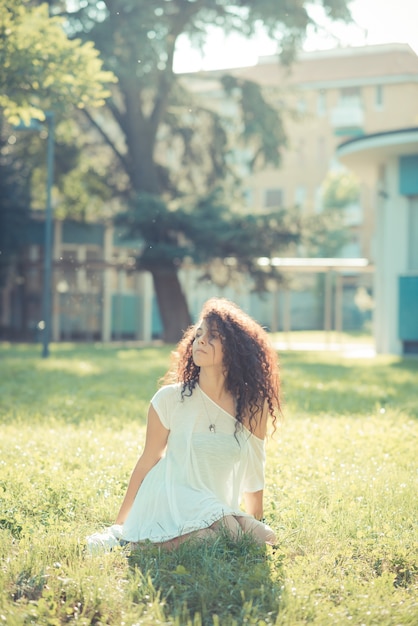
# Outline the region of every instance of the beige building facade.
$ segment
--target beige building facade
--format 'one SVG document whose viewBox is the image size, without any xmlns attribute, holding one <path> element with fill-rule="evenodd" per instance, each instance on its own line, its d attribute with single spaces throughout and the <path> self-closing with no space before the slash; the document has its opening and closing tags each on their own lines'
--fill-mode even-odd
<svg viewBox="0 0 418 626">
<path fill-rule="evenodd" d="M 296 208 L 305 214 L 313 214 L 322 210 L 321 187 L 328 173 L 343 168 L 336 158 L 336 147 L 345 140 L 363 135 L 417 126 L 418 122 L 418 57 L 407 44 L 387 44 L 354 48 L 341 48 L 302 54 L 289 70 L 282 67 L 274 57 L 262 58 L 256 66 L 234 70 L 234 74 L 257 82 L 263 86 L 270 98 L 283 112 L 285 129 L 288 139 L 288 147 L 283 150 L 280 169 L 266 169 L 248 178 L 247 187 L 248 208 L 254 211 L 272 208 Z M 346 224 L 351 234 L 351 242 L 342 252 L 342 256 L 365 257 L 373 261 L 375 256 L 374 245 L 375 220 L 374 201 L 375 186 L 365 180 L 357 173 L 361 192 L 358 206 L 350 206 L 346 213 Z"/>
</svg>

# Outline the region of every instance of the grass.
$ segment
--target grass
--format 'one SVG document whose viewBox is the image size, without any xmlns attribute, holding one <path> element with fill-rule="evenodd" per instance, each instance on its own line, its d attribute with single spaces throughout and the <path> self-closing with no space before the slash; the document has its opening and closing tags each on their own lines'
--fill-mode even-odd
<svg viewBox="0 0 418 626">
<path fill-rule="evenodd" d="M 334 330 L 328 331 L 323 330 L 301 331 L 291 331 L 287 332 L 283 331 L 272 333 L 272 338 L 274 342 L 278 342 L 282 344 L 294 345 L 303 344 L 335 344 L 348 345 L 352 344 L 368 346 L 372 346 L 374 342 L 373 336 L 369 333 L 361 331 L 343 331 L 339 332 Z"/>
<path fill-rule="evenodd" d="M 225 535 L 210 543 L 187 543 L 175 553 L 150 548 L 130 555 L 122 549 L 100 557 L 85 554 L 83 537 L 113 521 L 143 440 L 147 405 L 168 362 L 169 347 L 143 348 L 55 345 L 49 359 L 41 360 L 39 346 L 4 346 L 0 348 L 0 623 L 8 626 L 78 624 L 146 625 L 167 624 L 175 626 L 265 624 L 295 626 L 306 624 L 403 626 L 417 624 L 418 589 L 416 494 L 418 419 L 418 360 L 382 356 L 371 359 L 345 359 L 336 353 L 283 353 L 281 360 L 286 419 L 268 444 L 266 516 L 280 538 L 276 548 L 259 549 L 246 538 L 235 544 Z"/>
</svg>

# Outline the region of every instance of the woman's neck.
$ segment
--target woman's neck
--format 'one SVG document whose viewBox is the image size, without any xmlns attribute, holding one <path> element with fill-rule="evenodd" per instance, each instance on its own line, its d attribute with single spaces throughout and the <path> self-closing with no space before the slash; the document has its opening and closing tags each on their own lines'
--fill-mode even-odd
<svg viewBox="0 0 418 626">
<path fill-rule="evenodd" d="M 222 373 L 206 370 L 200 371 L 199 380 L 199 385 L 201 389 L 209 398 L 230 415 L 235 416 L 236 410 L 236 403 L 234 397 L 226 388 L 225 382 L 225 377 Z"/>
<path fill-rule="evenodd" d="M 202 369 L 199 374 L 199 386 L 211 399 L 218 403 L 228 395 L 225 385 L 225 375 L 218 371 Z"/>
</svg>

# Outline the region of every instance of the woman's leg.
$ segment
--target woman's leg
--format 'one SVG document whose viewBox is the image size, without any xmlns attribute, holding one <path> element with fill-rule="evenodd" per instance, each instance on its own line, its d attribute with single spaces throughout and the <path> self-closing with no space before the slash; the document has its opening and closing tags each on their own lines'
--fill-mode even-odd
<svg viewBox="0 0 418 626">
<path fill-rule="evenodd" d="M 170 549 L 174 549 L 186 541 L 192 539 L 209 539 L 214 538 L 219 531 L 226 530 L 233 538 L 237 539 L 244 533 L 248 533 L 252 535 L 255 541 L 261 544 L 267 543 L 272 544 L 276 544 L 276 536 L 273 530 L 266 524 L 251 517 L 227 515 L 217 521 L 209 527 L 188 533 L 163 542 L 156 543 L 158 546 Z"/>
<path fill-rule="evenodd" d="M 220 530 L 226 530 L 232 537 L 237 538 L 242 534 L 243 530 L 235 517 L 231 515 L 228 515 L 215 522 L 209 527 L 188 533 L 164 542 L 157 544 L 160 546 L 170 548 L 176 548 L 187 540 L 196 538 L 199 539 L 210 539 L 215 537 Z"/>
<path fill-rule="evenodd" d="M 215 537 L 215 531 L 210 527 L 208 527 L 179 536 L 164 542 L 157 543 L 158 546 L 170 549 L 174 549 L 186 541 L 192 539 L 209 539 Z"/>
<path fill-rule="evenodd" d="M 239 538 L 244 532 L 252 535 L 255 541 L 261 544 L 267 543 L 273 545 L 278 541 L 273 530 L 266 524 L 252 517 L 227 515 L 220 520 L 214 523 L 211 527 L 214 531 L 218 531 L 222 529 L 226 529 L 230 533 L 233 538 Z"/>
</svg>

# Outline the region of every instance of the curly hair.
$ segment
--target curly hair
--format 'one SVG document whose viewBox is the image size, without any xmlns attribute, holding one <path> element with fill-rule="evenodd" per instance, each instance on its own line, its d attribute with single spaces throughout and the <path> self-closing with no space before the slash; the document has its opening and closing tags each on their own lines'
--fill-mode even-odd
<svg viewBox="0 0 418 626">
<path fill-rule="evenodd" d="M 225 382 L 226 388 L 236 400 L 236 420 L 241 424 L 247 419 L 250 431 L 253 432 L 257 424 L 257 416 L 262 413 L 266 403 L 274 428 L 278 417 L 281 413 L 278 361 L 277 353 L 271 345 L 266 331 L 253 319 L 232 302 L 223 298 L 211 298 L 204 305 L 200 314 L 199 323 L 204 320 L 209 327 L 219 333 L 223 349 L 223 364 L 226 378 Z M 191 395 L 198 381 L 200 368 L 194 363 L 192 349 L 198 324 L 189 327 L 185 332 L 176 349 L 172 366 L 164 377 L 163 382 L 179 382 L 183 383 L 182 396 Z"/>
</svg>

